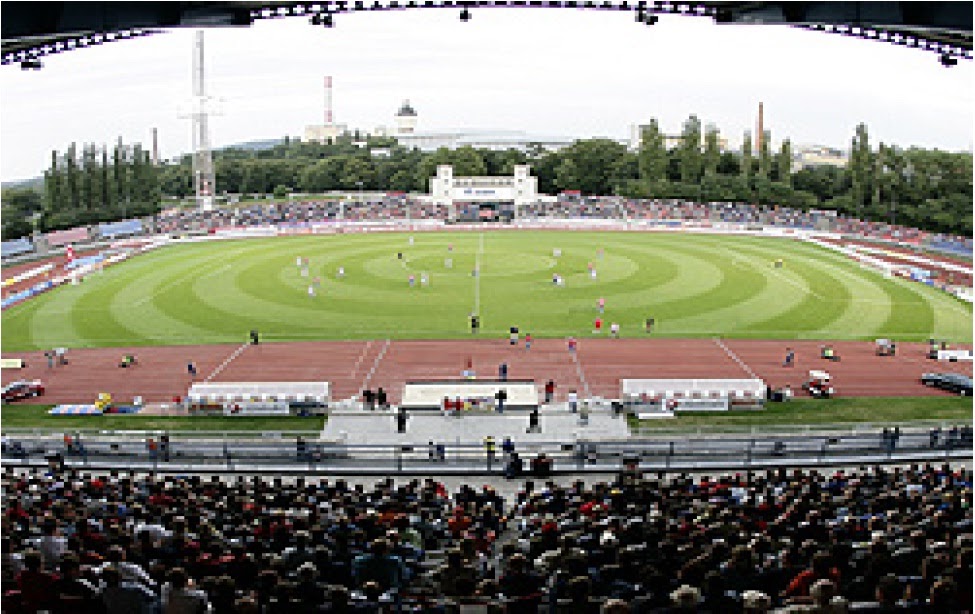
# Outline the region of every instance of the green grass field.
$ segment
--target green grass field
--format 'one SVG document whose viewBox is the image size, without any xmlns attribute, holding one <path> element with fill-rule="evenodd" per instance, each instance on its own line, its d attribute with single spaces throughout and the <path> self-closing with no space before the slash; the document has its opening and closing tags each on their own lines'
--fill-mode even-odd
<svg viewBox="0 0 975 614">
<path fill-rule="evenodd" d="M 647 430 L 701 430 L 716 431 L 755 427 L 790 426 L 868 422 L 877 424 L 890 423 L 902 424 L 917 421 L 942 421 L 961 424 L 972 421 L 971 400 L 965 397 L 928 397 L 898 398 L 842 398 L 825 401 L 814 399 L 796 399 L 787 403 L 769 403 L 764 411 L 697 412 L 681 414 L 670 420 L 631 420 L 632 425 Z M 5 431 L 12 429 L 35 429 L 47 431 L 78 430 L 154 430 L 232 432 L 262 432 L 321 431 L 324 419 L 313 417 L 191 417 L 129 416 L 117 415 L 88 417 L 47 415 L 51 405 L 4 405 L 0 414 L 0 426 Z"/>
<path fill-rule="evenodd" d="M 676 234 L 516 231 L 475 233 L 417 233 L 411 246 L 406 234 L 339 235 L 210 242 L 167 247 L 108 269 L 76 286 L 65 286 L 2 313 L 2 349 L 6 352 L 65 346 L 71 347 L 240 342 L 251 329 L 259 329 L 266 340 L 469 337 L 468 315 L 478 310 L 485 334 L 502 334 L 514 323 L 537 337 L 584 336 L 591 330 L 598 296 L 607 299 L 605 320 L 619 322 L 623 336 L 642 335 L 644 318 L 655 317 L 659 336 L 711 336 L 764 338 L 869 339 L 880 337 L 919 341 L 934 337 L 957 343 L 972 341 L 972 307 L 935 289 L 897 279 L 887 279 L 827 250 L 792 240 Z M 309 258 L 309 277 L 301 277 L 295 258 Z M 316 298 L 308 297 L 308 287 L 314 277 L 322 278 Z M 565 277 L 566 287 L 553 287 L 553 272 Z M 591 281 L 586 266 L 592 262 L 599 276 Z M 421 287 L 420 275 L 426 271 L 431 284 Z M 786 265 L 778 270 L 771 263 L 781 257 Z M 408 287 L 408 275 L 416 275 L 416 288 Z M 344 280 L 335 276 L 340 265 L 346 270 Z"/>
</svg>

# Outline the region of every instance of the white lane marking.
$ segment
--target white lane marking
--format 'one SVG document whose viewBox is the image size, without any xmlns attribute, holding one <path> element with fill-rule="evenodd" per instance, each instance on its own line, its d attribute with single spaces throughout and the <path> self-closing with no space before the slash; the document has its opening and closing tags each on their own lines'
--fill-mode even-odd
<svg viewBox="0 0 975 614">
<path fill-rule="evenodd" d="M 756 373 L 742 360 L 731 350 L 723 342 L 720 338 L 716 337 L 712 339 L 718 346 L 748 374 L 755 379 L 760 379 Z"/>
<path fill-rule="evenodd" d="M 239 347 L 207 377 L 203 381 L 204 383 L 208 383 L 227 367 L 228 365 L 247 349 L 250 344 L 248 343 L 244 343 Z"/>
</svg>

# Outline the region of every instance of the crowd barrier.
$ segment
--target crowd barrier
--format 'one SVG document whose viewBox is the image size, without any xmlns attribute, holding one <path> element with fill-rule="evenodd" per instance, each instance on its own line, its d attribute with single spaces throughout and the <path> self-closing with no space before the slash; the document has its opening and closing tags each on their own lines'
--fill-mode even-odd
<svg viewBox="0 0 975 614">
<path fill-rule="evenodd" d="M 51 281 L 43 281 L 26 290 L 15 293 L 5 298 L 0 301 L 0 309 L 4 309 L 17 304 L 44 292 L 55 286 L 55 283 Z"/>
<path fill-rule="evenodd" d="M 34 436 L 7 433 L 0 451 L 4 464 L 35 465 L 55 460 L 82 467 L 125 467 L 134 469 L 157 470 L 285 472 L 307 470 L 337 474 L 420 474 L 425 473 L 504 474 L 506 460 L 500 448 L 490 451 L 481 443 L 462 443 L 386 445 L 352 444 L 308 438 L 229 440 L 182 438 L 174 435 L 142 437 L 73 436 L 68 443 L 58 435 Z M 778 467 L 857 465 L 880 463 L 927 462 L 971 457 L 972 426 L 946 430 L 905 430 L 893 438 L 887 428 L 883 433 L 839 434 L 789 434 L 753 436 L 631 438 L 616 440 L 593 440 L 517 442 L 517 453 L 526 461 L 541 455 L 551 461 L 551 473 L 613 473 L 634 462 L 647 471 L 755 469 Z"/>
</svg>

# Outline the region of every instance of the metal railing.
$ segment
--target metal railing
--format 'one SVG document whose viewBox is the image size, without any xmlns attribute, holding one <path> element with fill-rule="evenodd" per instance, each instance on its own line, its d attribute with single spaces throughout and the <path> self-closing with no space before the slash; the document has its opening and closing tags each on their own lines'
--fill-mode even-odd
<svg viewBox="0 0 975 614">
<path fill-rule="evenodd" d="M 56 436 L 17 436 L 7 433 L 2 449 L 2 462 L 12 465 L 37 466 L 52 463 L 81 468 L 127 468 L 162 471 L 297 472 L 351 474 L 479 474 L 518 475 L 499 442 L 490 451 L 483 443 L 401 444 L 350 444 L 293 438 L 273 437 L 262 439 L 200 439 L 169 433 L 167 442 L 157 438 L 148 439 L 74 436 L 70 442 Z M 943 430 L 937 438 L 930 431 L 912 430 L 884 437 L 881 432 L 848 434 L 771 434 L 713 437 L 708 436 L 637 438 L 622 440 L 597 440 L 518 442 L 516 452 L 523 462 L 522 474 L 530 473 L 537 458 L 544 456 L 552 473 L 604 473 L 620 471 L 627 463 L 636 463 L 645 470 L 664 471 L 742 469 L 790 466 L 824 466 L 937 461 L 972 457 L 972 430 Z"/>
</svg>

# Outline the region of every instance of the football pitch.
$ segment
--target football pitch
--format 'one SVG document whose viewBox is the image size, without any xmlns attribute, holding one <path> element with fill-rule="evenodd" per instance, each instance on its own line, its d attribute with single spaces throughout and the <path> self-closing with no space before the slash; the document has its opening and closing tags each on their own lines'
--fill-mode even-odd
<svg viewBox="0 0 975 614">
<path fill-rule="evenodd" d="M 797 339 L 872 339 L 880 337 L 918 341 L 935 338 L 963 344 L 972 342 L 972 307 L 938 290 L 866 270 L 836 253 L 791 239 L 651 233 L 493 231 L 454 233 L 389 233 L 290 237 L 207 242 L 168 246 L 95 274 L 76 286 L 66 285 L 2 313 L 2 349 L 7 352 L 50 348 L 243 342 L 253 328 L 266 340 L 470 338 L 470 314 L 480 314 L 480 337 L 505 336 L 512 325 L 537 337 L 592 336 L 599 298 L 605 299 L 603 337 L 615 321 L 624 337 L 646 336 L 645 319 L 654 318 L 653 336 Z M 552 282 L 554 274 L 565 280 L 560 286 Z"/>
</svg>

